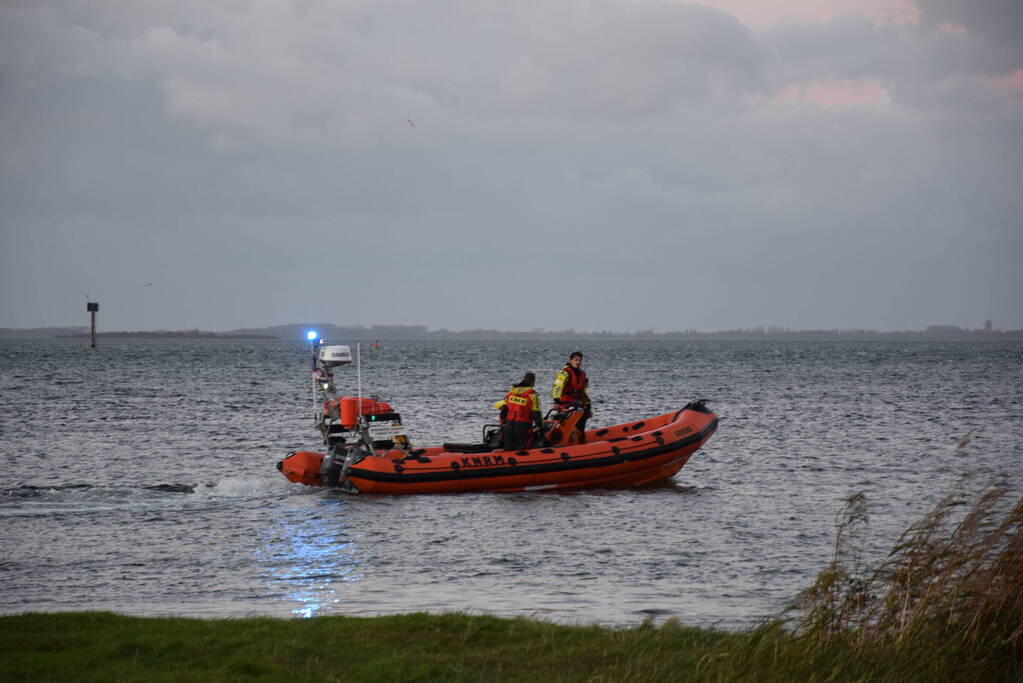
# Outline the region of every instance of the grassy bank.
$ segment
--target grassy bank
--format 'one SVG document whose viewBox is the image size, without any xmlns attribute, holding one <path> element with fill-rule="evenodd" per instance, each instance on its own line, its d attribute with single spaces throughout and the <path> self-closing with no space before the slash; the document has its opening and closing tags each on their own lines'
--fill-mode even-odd
<svg viewBox="0 0 1023 683">
<path fill-rule="evenodd" d="M 815 681 L 838 680 L 918 681 L 1012 681 L 1023 675 L 1019 663 L 997 658 L 978 658 L 956 648 L 935 650 L 920 641 L 865 650 L 840 638 L 823 645 L 813 637 L 794 635 L 774 624 L 741 634 L 668 625 L 620 630 L 556 625 L 527 620 L 458 615 L 412 615 L 371 618 L 328 617 L 298 620 L 244 619 L 216 620 L 134 618 L 105 613 L 11 615 L 0 619 L 0 680 L 65 681 L 208 681 L 212 680 L 365 681 L 600 681 L 623 680 L 650 681 Z"/>
<path fill-rule="evenodd" d="M 0 617 L 0 681 L 208 681 L 212 680 L 363 681 L 776 681 L 1023 681 L 1023 499 L 1015 503 L 997 486 L 969 505 L 951 496 L 909 529 L 884 563 L 868 570 L 850 549 L 853 529 L 867 519 L 862 497 L 853 496 L 841 522 L 833 561 L 801 599 L 801 619 L 784 626 L 780 621 L 741 633 L 682 627 L 672 622 L 625 629 L 566 626 L 528 620 L 479 616 L 415 614 L 374 618 L 320 617 L 307 620 L 136 618 L 106 613 L 31 614 Z"/>
</svg>

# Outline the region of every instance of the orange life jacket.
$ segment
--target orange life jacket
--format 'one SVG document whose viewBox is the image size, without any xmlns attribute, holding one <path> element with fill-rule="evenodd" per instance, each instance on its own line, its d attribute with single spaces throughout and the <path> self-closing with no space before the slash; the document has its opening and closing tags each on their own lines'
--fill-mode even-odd
<svg viewBox="0 0 1023 683">
<path fill-rule="evenodd" d="M 575 368 L 570 365 L 566 365 L 563 369 L 567 374 L 568 378 L 564 385 L 561 396 L 558 400 L 559 403 L 570 403 L 578 401 L 584 401 L 585 397 L 584 391 L 588 383 L 586 374 L 584 370 Z"/>
<path fill-rule="evenodd" d="M 507 393 L 504 399 L 507 407 L 506 419 L 509 421 L 530 423 L 533 420 L 532 415 L 533 397 L 536 391 L 531 387 L 520 393 L 515 391 L 520 387 L 515 387 Z"/>
</svg>

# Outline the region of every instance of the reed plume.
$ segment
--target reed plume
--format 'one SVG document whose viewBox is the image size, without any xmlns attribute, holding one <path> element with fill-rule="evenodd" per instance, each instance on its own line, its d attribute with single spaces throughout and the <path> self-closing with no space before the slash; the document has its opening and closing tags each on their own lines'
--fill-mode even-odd
<svg viewBox="0 0 1023 683">
<path fill-rule="evenodd" d="M 813 585 L 800 596 L 803 613 L 799 632 L 822 642 L 840 638 L 861 649 L 874 646 L 957 648 L 972 659 L 1005 658 L 1018 661 L 1023 654 L 1023 497 L 1014 501 L 1005 484 L 994 484 L 968 504 L 955 494 L 944 497 L 934 508 L 906 530 L 886 559 L 871 571 L 865 571 L 859 554 L 849 552 L 850 538 L 856 527 L 867 522 L 866 498 L 860 493 L 850 497 L 838 522 L 835 555 Z"/>
</svg>

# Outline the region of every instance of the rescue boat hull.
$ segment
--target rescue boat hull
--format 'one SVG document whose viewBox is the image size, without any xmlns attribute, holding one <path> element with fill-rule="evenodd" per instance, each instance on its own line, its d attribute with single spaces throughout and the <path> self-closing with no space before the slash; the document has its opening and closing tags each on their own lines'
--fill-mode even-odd
<svg viewBox="0 0 1023 683">
<path fill-rule="evenodd" d="M 391 450 L 367 457 L 350 465 L 347 481 L 361 493 L 404 494 L 478 492 L 510 492 L 596 488 L 625 488 L 649 485 L 673 477 L 688 460 L 716 431 L 719 418 L 701 402 L 692 403 L 676 412 L 585 432 L 585 443 L 520 450 L 489 450 L 485 452 L 463 452 L 441 446 L 410 451 Z M 320 471 L 324 454 L 302 451 L 290 455 L 278 464 L 278 468 L 289 480 L 310 485 L 324 485 Z"/>
</svg>

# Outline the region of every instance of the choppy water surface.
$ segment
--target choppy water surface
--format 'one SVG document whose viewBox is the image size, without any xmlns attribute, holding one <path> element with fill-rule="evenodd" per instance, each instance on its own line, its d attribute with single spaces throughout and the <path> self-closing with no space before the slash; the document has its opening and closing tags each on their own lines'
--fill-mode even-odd
<svg viewBox="0 0 1023 683">
<path fill-rule="evenodd" d="M 0 517 L 0 612 L 106 609 L 130 614 L 222 616 L 251 615 L 378 614 L 421 610 L 526 615 L 566 622 L 627 624 L 671 615 L 688 624 L 748 625 L 783 608 L 830 559 L 836 516 L 846 495 L 863 490 L 874 504 L 869 551 L 880 555 L 904 528 L 971 471 L 977 474 L 965 487 L 979 487 L 1001 472 L 1018 487 L 1023 438 L 1023 344 L 992 342 L 384 342 L 382 349 L 364 349 L 363 378 L 366 390 L 400 409 L 416 444 L 477 440 L 483 423 L 494 420 L 491 404 L 527 369 L 548 383 L 570 350 L 584 349 L 595 401 L 594 426 L 666 412 L 703 397 L 722 417 L 719 431 L 671 483 L 653 489 L 562 494 L 475 494 L 391 497 L 339 494 L 288 483 L 274 465 L 289 450 L 317 447 L 306 347 L 281 341 L 105 341 L 94 351 L 78 340 L 0 341 Z M 338 369 L 339 383 L 355 387 L 355 367 Z"/>
</svg>

